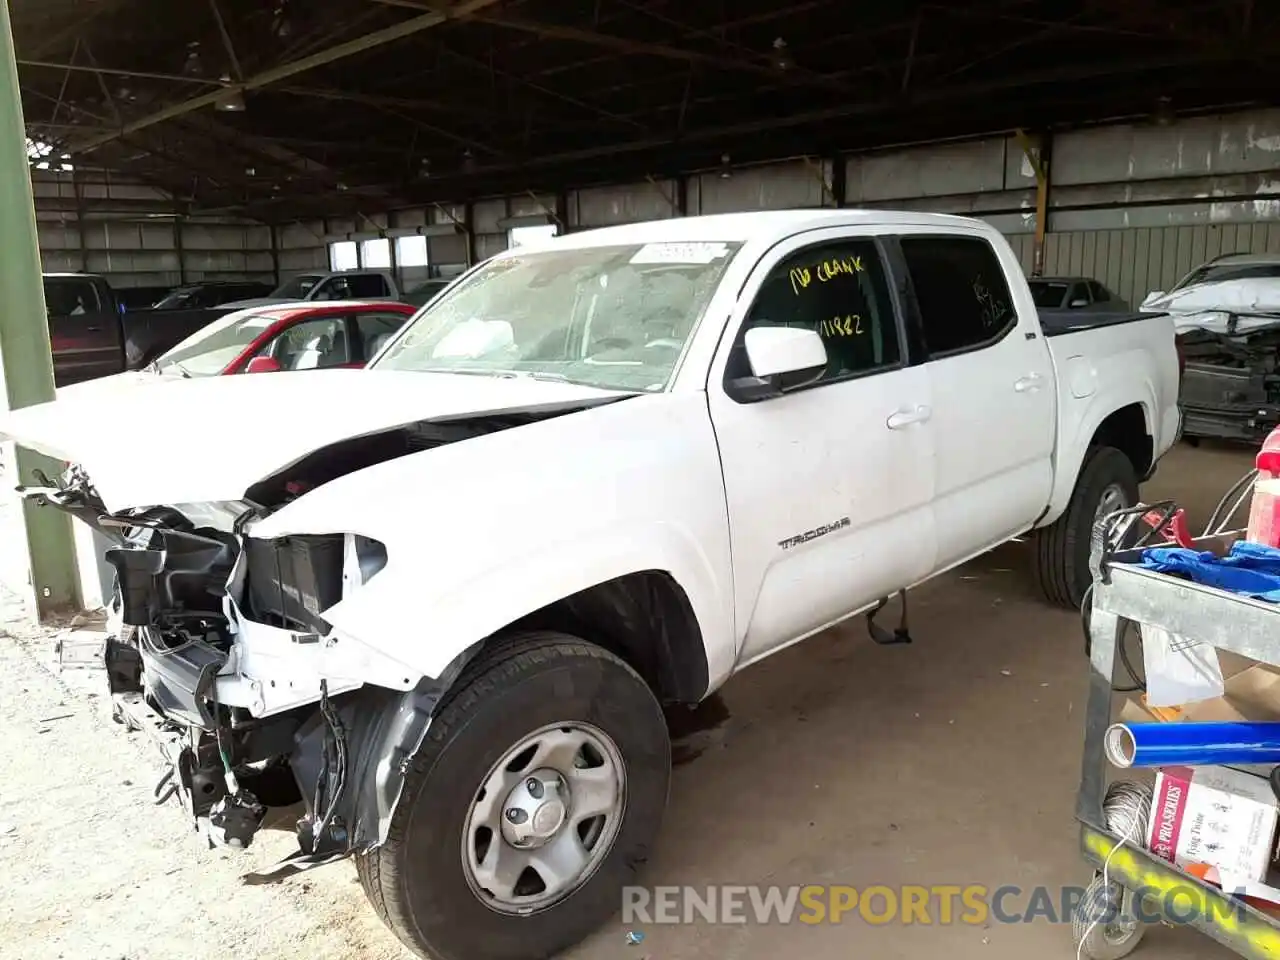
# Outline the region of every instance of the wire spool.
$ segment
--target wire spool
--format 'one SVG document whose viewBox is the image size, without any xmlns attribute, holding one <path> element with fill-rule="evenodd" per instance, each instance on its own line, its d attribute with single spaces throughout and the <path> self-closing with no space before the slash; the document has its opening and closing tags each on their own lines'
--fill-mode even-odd
<svg viewBox="0 0 1280 960">
<path fill-rule="evenodd" d="M 1093 879 L 1072 917 L 1073 938 L 1077 945 L 1077 960 L 1087 956 L 1093 960 L 1119 960 L 1135 949 L 1146 929 L 1134 914 L 1133 893 L 1110 881 L 1108 875 L 1110 859 L 1123 843 L 1115 847 Z M 1128 843 L 1145 837 L 1150 818 L 1153 795 L 1152 785 L 1137 781 L 1116 781 L 1109 786 L 1103 805 L 1104 824 L 1109 832 Z"/>
</svg>

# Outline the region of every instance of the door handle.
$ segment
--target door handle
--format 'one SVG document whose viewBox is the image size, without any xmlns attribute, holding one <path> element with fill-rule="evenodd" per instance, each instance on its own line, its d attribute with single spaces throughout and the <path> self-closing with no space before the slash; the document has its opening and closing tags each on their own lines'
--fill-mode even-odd
<svg viewBox="0 0 1280 960">
<path fill-rule="evenodd" d="M 1042 377 L 1038 374 L 1032 373 L 1015 381 L 1014 386 L 1015 391 L 1020 392 L 1034 392 L 1040 389 Z"/>
<path fill-rule="evenodd" d="M 931 409 L 927 406 L 919 405 L 913 408 L 897 411 L 888 417 L 886 423 L 887 427 L 892 430 L 900 430 L 914 424 L 926 422 L 931 416 Z"/>
<path fill-rule="evenodd" d="M 87 332 L 100 332 L 101 328 L 97 326 L 90 326 L 85 328 Z"/>
</svg>

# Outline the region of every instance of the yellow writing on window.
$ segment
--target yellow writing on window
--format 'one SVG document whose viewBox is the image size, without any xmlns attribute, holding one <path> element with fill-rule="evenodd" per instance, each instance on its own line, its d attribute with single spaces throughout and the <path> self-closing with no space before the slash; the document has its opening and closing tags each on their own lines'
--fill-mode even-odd
<svg viewBox="0 0 1280 960">
<path fill-rule="evenodd" d="M 808 287 L 812 280 L 812 275 L 810 269 L 806 267 L 791 268 L 789 275 L 793 291 L 797 296 L 804 288 Z"/>
<path fill-rule="evenodd" d="M 821 282 L 826 282 L 841 276 L 852 276 L 864 271 L 861 255 L 827 260 L 818 265 L 816 272 L 817 279 Z"/>
<path fill-rule="evenodd" d="M 861 315 L 845 315 L 822 321 L 820 325 L 820 334 L 825 337 L 843 337 L 858 336 L 864 333 Z"/>
</svg>

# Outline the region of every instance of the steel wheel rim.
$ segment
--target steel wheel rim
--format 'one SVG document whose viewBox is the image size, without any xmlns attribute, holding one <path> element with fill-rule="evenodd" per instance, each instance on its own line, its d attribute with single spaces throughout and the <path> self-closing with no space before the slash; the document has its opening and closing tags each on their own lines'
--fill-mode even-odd
<svg viewBox="0 0 1280 960">
<path fill-rule="evenodd" d="M 479 783 L 464 825 L 461 855 L 464 874 L 474 895 L 492 911 L 509 915 L 525 915 L 548 909 L 572 895 L 592 877 L 612 847 L 622 821 L 626 802 L 626 773 L 619 748 L 604 730 L 585 722 L 567 721 L 548 725 L 528 734 L 505 752 Z"/>
<path fill-rule="evenodd" d="M 1109 484 L 1102 492 L 1095 514 L 1095 523 L 1118 511 L 1123 510 L 1130 506 L 1127 494 L 1121 485 L 1117 483 Z"/>
</svg>

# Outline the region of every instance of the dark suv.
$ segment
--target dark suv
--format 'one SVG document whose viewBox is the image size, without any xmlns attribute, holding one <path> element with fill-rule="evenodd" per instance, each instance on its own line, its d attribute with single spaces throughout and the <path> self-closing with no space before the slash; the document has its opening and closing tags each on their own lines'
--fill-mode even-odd
<svg viewBox="0 0 1280 960">
<path fill-rule="evenodd" d="M 265 283 L 245 281 L 212 281 L 185 285 L 175 288 L 154 304 L 154 309 L 208 309 L 241 300 L 268 296 L 272 292 L 273 286 Z"/>
</svg>

